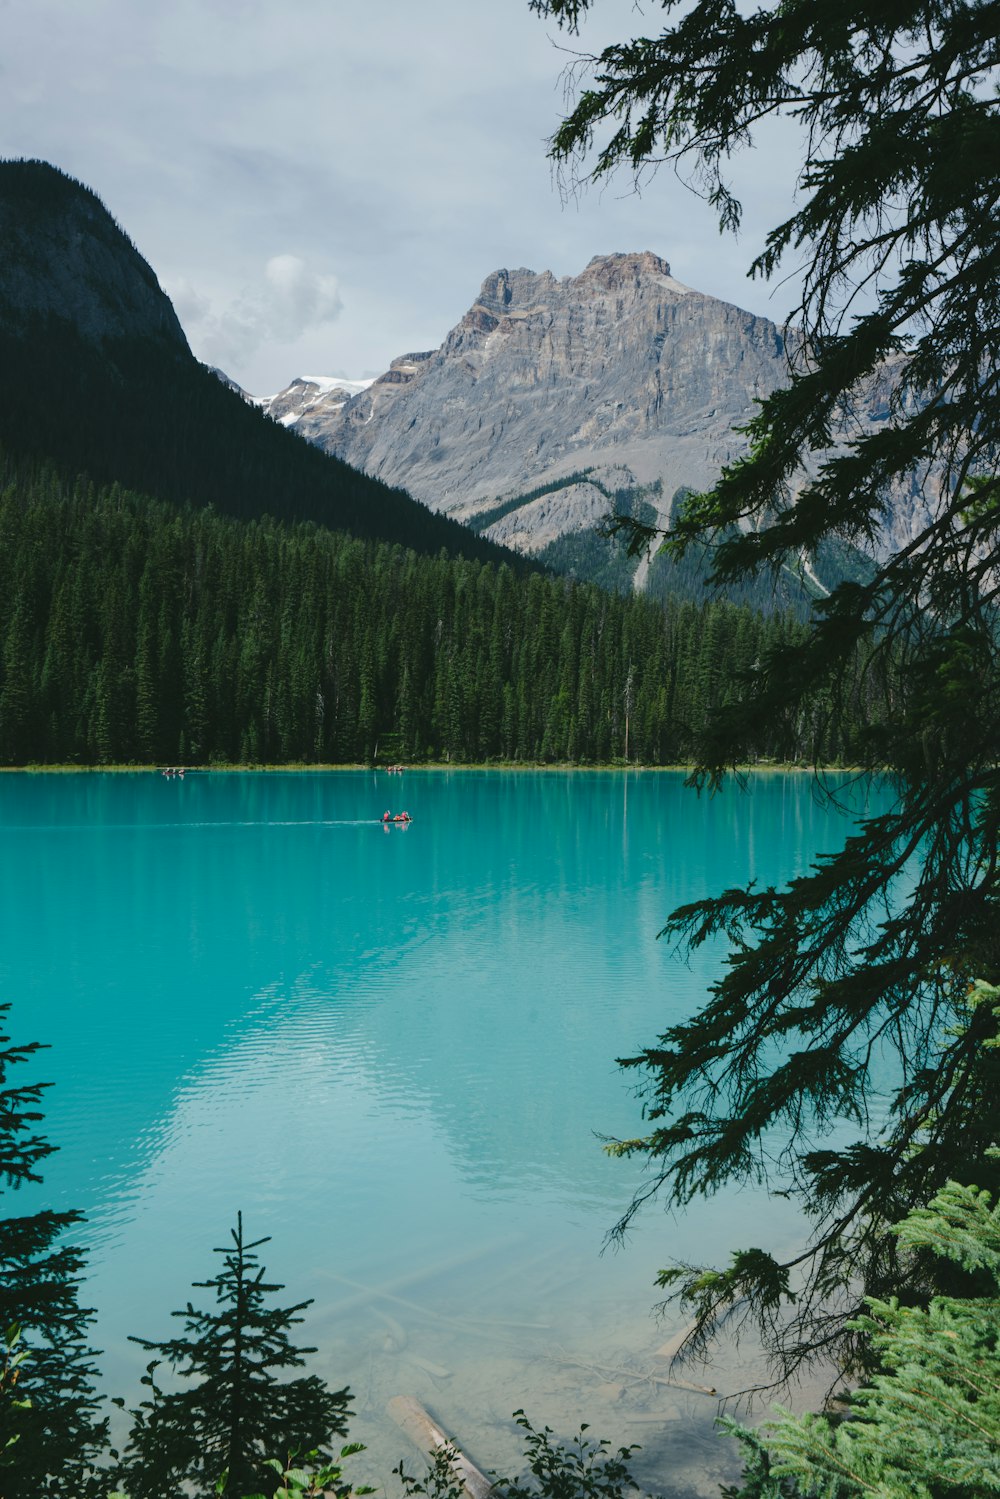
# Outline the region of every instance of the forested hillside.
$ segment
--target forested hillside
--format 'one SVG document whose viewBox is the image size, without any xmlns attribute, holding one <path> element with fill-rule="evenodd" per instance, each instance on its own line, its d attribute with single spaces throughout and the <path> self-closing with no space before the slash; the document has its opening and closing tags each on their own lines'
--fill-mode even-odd
<svg viewBox="0 0 1000 1499">
<path fill-rule="evenodd" d="M 803 627 L 786 616 L 763 618 L 730 603 L 658 602 L 535 574 L 520 579 L 508 566 L 422 556 L 402 546 L 354 539 L 304 522 L 240 521 L 199 508 L 180 508 L 80 479 L 72 484 L 51 468 L 6 458 L 0 469 L 0 637 L 4 641 L 0 695 L 1 762 L 158 763 L 354 762 L 374 758 L 529 761 L 673 763 L 688 758 L 710 712 L 734 693 L 737 676 Z M 859 697 L 830 724 L 822 703 L 793 722 L 776 721 L 756 754 L 783 758 L 850 758 L 853 733 L 872 707 Z"/>
<path fill-rule="evenodd" d="M 396 541 L 431 554 L 443 547 L 458 555 L 514 561 L 505 550 L 413 500 L 409 494 L 363 475 L 265 417 L 194 358 L 154 274 L 93 192 L 43 161 L 0 161 L 0 233 L 5 249 L 0 265 L 0 441 L 8 451 L 60 464 L 104 483 L 119 482 L 169 502 L 210 505 L 227 514 L 313 520 L 361 536 Z"/>
</svg>

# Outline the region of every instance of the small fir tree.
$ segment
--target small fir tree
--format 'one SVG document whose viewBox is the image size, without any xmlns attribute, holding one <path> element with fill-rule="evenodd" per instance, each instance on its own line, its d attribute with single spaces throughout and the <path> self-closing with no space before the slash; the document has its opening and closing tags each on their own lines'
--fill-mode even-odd
<svg viewBox="0 0 1000 1499">
<path fill-rule="evenodd" d="M 132 1415 L 134 1422 L 123 1460 L 122 1483 L 131 1499 L 161 1499 L 188 1484 L 196 1495 L 213 1495 L 223 1474 L 226 1495 L 273 1494 L 279 1482 L 272 1460 L 310 1451 L 326 1461 L 331 1436 L 345 1434 L 350 1396 L 346 1388 L 331 1392 L 317 1375 L 281 1381 L 281 1371 L 302 1365 L 314 1348 L 295 1348 L 288 1337 L 310 1300 L 286 1308 L 267 1304 L 284 1287 L 266 1282 L 255 1252 L 268 1238 L 245 1244 L 240 1213 L 230 1247 L 213 1251 L 224 1256 L 224 1267 L 216 1277 L 195 1286 L 215 1292 L 214 1310 L 196 1310 L 191 1302 L 173 1315 L 184 1319 L 185 1335 L 162 1343 L 137 1337 L 132 1340 L 158 1355 L 149 1365 L 144 1381 L 151 1394 Z M 183 1388 L 167 1392 L 159 1385 L 157 1371 L 164 1361 L 184 1382 Z"/>
<path fill-rule="evenodd" d="M 106 1422 L 99 1417 L 94 1354 L 87 1344 L 92 1311 L 79 1307 L 78 1292 L 84 1261 L 80 1250 L 61 1241 L 65 1231 L 83 1221 L 80 1212 L 44 1210 L 30 1215 L 0 1217 L 0 1331 L 6 1330 L 8 1354 L 0 1387 L 0 1492 L 18 1492 L 34 1499 L 80 1499 L 102 1492 L 95 1465 L 107 1439 Z M 9 1087 L 9 1073 L 41 1049 L 39 1042 L 11 1047 L 9 1035 L 0 1032 L 0 1195 L 41 1180 L 37 1166 L 56 1149 L 36 1132 L 43 1115 L 39 1106 L 46 1083 Z M 1 1029 L 10 1006 L 0 1005 Z"/>
</svg>

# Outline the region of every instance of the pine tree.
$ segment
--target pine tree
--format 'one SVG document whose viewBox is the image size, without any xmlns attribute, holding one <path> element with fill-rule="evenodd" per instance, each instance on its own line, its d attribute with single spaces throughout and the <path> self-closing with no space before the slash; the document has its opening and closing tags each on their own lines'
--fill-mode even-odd
<svg viewBox="0 0 1000 1499">
<path fill-rule="evenodd" d="M 787 322 L 788 383 L 764 398 L 743 431 L 746 455 L 724 467 L 713 487 L 674 506 L 665 548 L 679 562 L 708 562 L 715 586 L 756 589 L 846 543 L 866 553 L 871 566 L 842 581 L 797 632 L 779 623 L 730 698 L 699 689 L 705 716 L 692 737 L 695 785 L 714 789 L 766 741 L 784 758 L 826 758 L 829 720 L 861 680 L 886 683 L 892 707 L 851 737 L 851 761 L 878 778 L 883 807 L 788 883 L 730 889 L 673 912 L 663 932 L 688 950 L 718 935 L 731 945 L 727 965 L 698 1014 L 668 1027 L 636 1057 L 648 1129 L 618 1149 L 648 1156 L 651 1170 L 633 1208 L 659 1191 L 671 1210 L 725 1187 L 766 1180 L 799 1200 L 813 1230 L 805 1248 L 780 1258 L 749 1246 L 724 1271 L 696 1266 L 678 1279 L 703 1335 L 741 1315 L 753 1319 L 783 1378 L 813 1358 L 864 1356 L 864 1339 L 846 1329 L 865 1294 L 927 1290 L 905 1280 L 891 1227 L 953 1177 L 997 1190 L 1000 1167 L 983 1149 L 1000 1137 L 996 1052 L 1000 1015 L 987 1004 L 963 1014 L 971 978 L 1000 982 L 1000 659 L 997 610 L 1000 539 L 1000 102 L 995 87 L 1000 0 L 895 0 L 843 7 L 824 0 L 660 1 L 660 25 L 573 64 L 574 102 L 550 144 L 563 169 L 644 173 L 667 161 L 700 187 L 728 230 L 741 220 L 727 165 L 770 120 L 787 119 L 801 148 L 787 189 L 792 215 L 771 229 L 750 271 L 767 280 L 792 267 L 801 295 Z M 573 29 L 601 0 L 529 0 L 532 9 Z M 897 549 L 885 532 L 885 511 L 903 503 L 912 527 Z M 618 517 L 638 548 L 661 539 L 656 524 Z"/>
<path fill-rule="evenodd" d="M 106 1439 L 106 1423 L 99 1416 L 94 1384 L 97 1376 L 87 1332 L 92 1313 L 79 1306 L 78 1292 L 84 1261 L 80 1250 L 63 1242 L 64 1232 L 82 1222 L 81 1213 L 44 1210 L 29 1215 L 0 1217 L 0 1329 L 19 1329 L 24 1362 L 19 1366 L 15 1402 L 5 1391 L 0 1403 L 0 1490 L 40 1499 L 81 1499 L 105 1492 L 97 1477 L 96 1462 Z M 13 1068 L 33 1058 L 40 1043 L 10 1046 L 10 1036 L 0 1033 L 0 1180 L 7 1191 L 42 1180 L 37 1166 L 56 1149 L 35 1131 L 42 1117 L 39 1105 L 46 1083 L 9 1086 L 7 1077 Z M 0 1018 L 11 1008 L 1 1005 Z"/>
<path fill-rule="evenodd" d="M 301 1366 L 314 1348 L 295 1348 L 288 1333 L 310 1301 L 286 1307 L 270 1306 L 269 1299 L 284 1287 L 266 1282 L 255 1252 L 268 1238 L 245 1244 L 240 1213 L 230 1248 L 217 1248 L 225 1266 L 216 1277 L 195 1286 L 215 1293 L 215 1307 L 205 1312 L 191 1304 L 172 1314 L 184 1321 L 185 1335 L 160 1342 L 137 1337 L 132 1340 L 156 1354 L 144 1377 L 151 1394 L 132 1415 L 134 1422 L 123 1461 L 122 1482 L 131 1499 L 160 1499 L 187 1483 L 197 1495 L 212 1495 L 222 1474 L 227 1474 L 226 1494 L 273 1493 L 278 1480 L 268 1461 L 326 1449 L 332 1436 L 346 1432 L 348 1388 L 331 1392 L 316 1375 L 281 1381 L 277 1375 L 288 1368 Z M 164 1361 L 185 1384 L 169 1392 L 160 1386 L 158 1371 Z"/>
<path fill-rule="evenodd" d="M 902 1252 L 940 1255 L 972 1274 L 988 1273 L 993 1294 L 981 1297 L 934 1297 L 926 1309 L 870 1298 L 860 1323 L 881 1363 L 880 1372 L 851 1396 L 844 1415 L 807 1415 L 797 1419 L 786 1412 L 757 1435 L 731 1427 L 747 1444 L 750 1459 L 743 1488 L 725 1491 L 733 1499 L 777 1499 L 794 1492 L 816 1499 L 859 1499 L 870 1494 L 886 1499 L 984 1499 L 1000 1491 L 1000 1207 L 990 1207 L 989 1194 L 950 1181 L 926 1208 L 913 1211 L 897 1230 Z"/>
</svg>

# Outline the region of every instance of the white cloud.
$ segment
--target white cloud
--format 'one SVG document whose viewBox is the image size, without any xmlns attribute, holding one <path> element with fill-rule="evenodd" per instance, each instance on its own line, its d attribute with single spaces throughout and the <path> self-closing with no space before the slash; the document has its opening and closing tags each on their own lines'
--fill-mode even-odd
<svg viewBox="0 0 1000 1499">
<path fill-rule="evenodd" d="M 171 300 L 178 318 L 186 330 L 192 328 L 211 315 L 211 303 L 209 298 L 200 293 L 186 277 L 175 279 L 169 286 L 164 288 Z"/>
<path fill-rule="evenodd" d="M 269 344 L 290 344 L 306 333 L 330 324 L 344 309 L 336 277 L 312 270 L 301 257 L 288 253 L 272 256 L 266 263 L 261 279 L 242 288 L 230 302 L 218 302 L 198 290 L 187 278 L 180 278 L 166 287 L 195 352 L 208 363 L 220 366 L 230 373 L 239 373 L 257 350 Z"/>
<path fill-rule="evenodd" d="M 332 321 L 343 308 L 336 277 L 310 272 L 303 260 L 294 255 L 284 254 L 269 258 L 265 270 L 265 277 L 271 295 L 270 308 L 272 330 L 277 338 L 288 339 L 296 336 L 311 326 Z"/>
<path fill-rule="evenodd" d="M 769 226 L 786 217 L 799 158 L 797 132 L 761 131 L 759 148 L 731 165 L 747 208 L 742 240 L 719 236 L 714 212 L 664 171 L 636 198 L 626 175 L 564 206 L 552 180 L 545 144 L 565 108 L 560 74 L 577 49 L 590 51 L 659 23 L 657 0 L 600 0 L 577 39 L 530 13 L 527 0 L 477 6 L 463 0 L 384 0 L 365 6 L 342 0 L 295 0 L 294 21 L 267 0 L 183 0 L 161 7 L 124 0 L 2 0 L 4 27 L 0 71 L 0 133 L 4 154 L 48 158 L 95 189 L 164 282 L 198 356 L 220 364 L 251 391 L 275 391 L 304 369 L 384 370 L 401 351 L 437 346 L 470 305 L 483 278 L 503 264 L 576 275 L 596 253 L 649 248 L 664 256 L 680 281 L 780 319 L 794 303 L 793 289 L 746 282 L 745 273 Z M 346 306 L 338 316 L 339 300 L 334 265 Z"/>
</svg>

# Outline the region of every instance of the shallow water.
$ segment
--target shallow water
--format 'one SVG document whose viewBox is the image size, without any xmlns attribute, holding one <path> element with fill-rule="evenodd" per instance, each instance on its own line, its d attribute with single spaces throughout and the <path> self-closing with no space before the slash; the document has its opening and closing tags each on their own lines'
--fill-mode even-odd
<svg viewBox="0 0 1000 1499">
<path fill-rule="evenodd" d="M 583 1419 L 615 1442 L 641 1442 L 635 1471 L 662 1494 L 713 1493 L 730 1457 L 711 1429 L 715 1401 L 648 1382 L 667 1328 L 651 1317 L 655 1271 L 672 1258 L 719 1262 L 738 1243 L 782 1250 L 801 1232 L 790 1206 L 751 1191 L 715 1199 L 677 1220 L 647 1209 L 624 1251 L 601 1254 L 604 1238 L 642 1177 L 635 1165 L 606 1158 L 597 1136 L 639 1133 L 640 1110 L 614 1058 L 640 1048 L 699 1002 L 720 955 L 703 949 L 688 967 L 654 937 L 673 906 L 746 879 L 784 880 L 842 841 L 846 824 L 803 775 L 760 774 L 747 791 L 700 799 L 673 773 L 297 773 L 190 774 L 182 781 L 148 773 L 0 776 L 1 999 L 11 1000 L 14 1039 L 50 1041 L 33 1072 L 57 1084 L 46 1097 L 46 1133 L 61 1148 L 46 1166 L 45 1202 L 84 1209 L 91 1271 L 86 1294 L 100 1312 L 97 1336 L 109 1389 L 133 1400 L 145 1356 L 126 1336 L 164 1337 L 193 1280 L 205 1280 L 240 1208 L 250 1237 L 272 1235 L 263 1259 L 293 1300 L 315 1297 L 302 1331 L 321 1374 L 356 1393 L 351 1436 L 370 1445 L 355 1471 L 384 1486 L 407 1441 L 384 1416 L 389 1396 L 414 1393 L 484 1468 L 512 1468 L 517 1450 L 510 1415 L 517 1406 L 566 1435 Z M 728 1391 L 754 1376 L 752 1355 L 723 1351 L 713 1370 L 686 1375 Z M 415 820 L 408 828 L 381 828 L 381 811 L 406 806 Z M 6 1208 L 26 1212 L 39 1200 L 24 1194 Z"/>
</svg>

